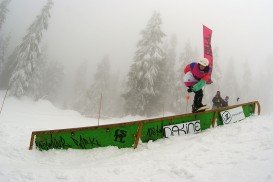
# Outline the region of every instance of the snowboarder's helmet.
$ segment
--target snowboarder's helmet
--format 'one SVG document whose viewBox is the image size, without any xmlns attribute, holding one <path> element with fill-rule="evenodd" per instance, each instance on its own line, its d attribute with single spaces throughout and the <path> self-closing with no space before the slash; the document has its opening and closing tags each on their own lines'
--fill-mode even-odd
<svg viewBox="0 0 273 182">
<path fill-rule="evenodd" d="M 209 62 L 207 58 L 201 58 L 198 62 L 200 65 L 205 66 L 205 67 L 209 65 Z"/>
</svg>

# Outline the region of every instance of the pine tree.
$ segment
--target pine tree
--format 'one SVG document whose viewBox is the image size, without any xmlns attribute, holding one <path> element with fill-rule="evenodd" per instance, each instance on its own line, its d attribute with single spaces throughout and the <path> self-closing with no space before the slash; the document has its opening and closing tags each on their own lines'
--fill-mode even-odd
<svg viewBox="0 0 273 182">
<path fill-rule="evenodd" d="M 176 56 L 176 52 L 177 40 L 175 35 L 174 34 L 171 38 L 169 46 L 168 43 L 165 48 L 166 50 L 166 62 L 164 72 L 164 79 L 162 85 L 163 89 L 164 107 L 164 111 L 174 112 L 175 110 L 175 96 L 177 91 L 176 88 L 176 79 L 177 77 L 175 72 Z"/>
<path fill-rule="evenodd" d="M 3 0 L 0 4 L 0 89 L 6 89 L 7 87 L 5 83 L 5 75 L 4 75 L 6 71 L 5 72 L 7 59 L 7 54 L 6 54 L 10 38 L 10 36 L 6 37 L 3 37 L 1 31 L 3 25 L 6 19 L 6 15 L 8 11 L 7 7 L 11 0 Z"/>
<path fill-rule="evenodd" d="M 164 75 L 163 69 L 165 65 L 165 54 L 161 47 L 162 39 L 165 35 L 161 30 L 161 18 L 159 12 L 155 12 L 151 18 L 148 22 L 146 29 L 141 32 L 143 38 L 138 42 L 133 64 L 131 66 L 128 76 L 128 80 L 127 85 L 128 89 L 126 93 L 123 95 L 125 99 L 125 110 L 126 114 L 152 115 L 160 113 L 160 104 L 162 99 L 161 96 L 162 82 Z"/>
<path fill-rule="evenodd" d="M 84 97 L 85 102 L 80 110 L 82 114 L 88 115 L 95 116 L 99 113 L 100 105 L 101 94 L 102 94 L 103 100 L 102 104 L 103 110 L 103 114 L 108 116 L 110 108 L 109 100 L 111 100 L 110 79 L 110 64 L 109 57 L 105 56 L 100 63 L 97 68 L 96 74 L 95 74 L 93 83 L 89 89 Z"/>
<path fill-rule="evenodd" d="M 124 100 L 121 96 L 122 90 L 122 82 L 120 78 L 120 72 L 115 72 L 117 73 L 112 73 L 110 77 L 110 86 L 109 86 L 111 91 L 110 92 L 111 97 L 108 100 L 110 101 L 106 104 L 110 106 L 108 112 L 109 112 L 108 115 L 110 116 L 117 117 L 121 117 L 123 114 L 123 106 Z"/>
<path fill-rule="evenodd" d="M 4 79 L 5 75 L 4 77 L 5 70 L 7 66 L 6 67 L 7 61 L 7 52 L 10 38 L 9 36 L 4 39 L 1 36 L 0 39 L 0 89 L 6 89 L 5 86 L 4 81 Z"/>
<path fill-rule="evenodd" d="M 76 76 L 74 83 L 74 87 L 73 105 L 73 109 L 77 110 L 81 110 L 80 109 L 84 103 L 85 98 L 84 98 L 87 91 L 87 80 L 88 62 L 86 61 L 84 61 L 80 66 L 77 71 Z"/>
<path fill-rule="evenodd" d="M 46 64 L 45 59 L 45 53 L 42 51 L 41 51 L 39 56 L 36 58 L 35 63 L 35 69 L 32 70 L 32 74 L 29 81 L 29 85 L 27 90 L 27 94 L 36 100 L 41 99 L 39 98 L 43 97 L 43 93 L 42 88 L 41 89 L 43 83 L 42 82 L 43 72 L 45 69 Z"/>
<path fill-rule="evenodd" d="M 46 55 L 47 49 L 45 45 L 41 50 L 41 55 L 37 58 L 36 63 L 36 69 L 34 69 L 30 84 L 28 90 L 28 94 L 32 96 L 35 100 L 42 99 L 40 98 L 46 99 L 52 101 L 57 97 L 58 93 L 58 89 L 59 89 L 64 76 L 64 70 L 63 65 L 56 61 L 49 61 L 48 57 Z"/>
<path fill-rule="evenodd" d="M 41 74 L 41 84 L 39 87 L 39 98 L 44 98 L 51 101 L 51 102 L 55 102 L 59 95 L 59 89 L 63 81 L 65 75 L 63 66 L 60 62 L 54 61 L 46 61 L 48 62 L 43 62 L 44 64 Z"/>
<path fill-rule="evenodd" d="M 1 79 L 0 77 L 1 83 L 1 87 L 5 88 L 3 89 L 8 89 L 9 87 L 9 82 L 12 74 L 16 66 L 16 56 L 18 53 L 18 48 L 19 47 L 15 48 L 13 52 L 5 59 L 4 64 L 4 69 L 1 75 Z"/>
<path fill-rule="evenodd" d="M 6 14 L 8 11 L 7 7 L 11 0 L 3 0 L 0 4 L 0 30 L 2 29 L 2 25 L 4 24 L 6 18 Z"/>
<path fill-rule="evenodd" d="M 25 35 L 22 42 L 16 49 L 16 66 L 11 77 L 10 82 L 10 94 L 19 97 L 25 95 L 29 95 L 31 82 L 33 81 L 33 77 L 35 69 L 37 69 L 37 61 L 41 55 L 40 47 L 40 43 L 42 38 L 43 32 L 47 29 L 48 25 L 48 20 L 50 16 L 49 10 L 50 10 L 53 4 L 52 0 L 48 0 L 47 4 L 43 8 L 40 15 L 36 17 L 36 19 L 31 25 L 28 29 L 27 35 Z"/>
</svg>

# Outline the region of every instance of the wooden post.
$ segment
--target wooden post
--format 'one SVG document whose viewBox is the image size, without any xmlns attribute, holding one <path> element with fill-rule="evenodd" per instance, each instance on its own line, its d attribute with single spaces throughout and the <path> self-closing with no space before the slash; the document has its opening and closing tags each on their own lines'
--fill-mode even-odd
<svg viewBox="0 0 273 182">
<path fill-rule="evenodd" d="M 257 101 L 255 101 L 255 103 L 257 106 L 258 111 L 258 115 L 260 115 L 261 109 L 260 103 Z"/>
<path fill-rule="evenodd" d="M 33 145 L 35 132 L 32 132 L 31 137 L 30 143 L 29 150 L 32 150 L 33 149 Z"/>
<path fill-rule="evenodd" d="M 1 115 L 4 104 L 7 94 L 9 89 L 7 89 L 5 95 L 1 106 L 0 115 Z"/>
<path fill-rule="evenodd" d="M 101 113 L 102 103 L 102 92 L 101 94 L 99 108 L 99 112 L 98 121 L 98 125 L 99 127 L 99 122 Z"/>
</svg>

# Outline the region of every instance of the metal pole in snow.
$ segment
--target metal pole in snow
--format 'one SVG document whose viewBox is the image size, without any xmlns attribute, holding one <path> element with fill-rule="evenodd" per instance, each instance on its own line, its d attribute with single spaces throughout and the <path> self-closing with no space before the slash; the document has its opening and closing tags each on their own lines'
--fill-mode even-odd
<svg viewBox="0 0 273 182">
<path fill-rule="evenodd" d="M 98 125 L 99 127 L 99 122 L 101 113 L 102 103 L 102 94 L 101 92 L 100 102 L 99 111 L 98 121 Z"/>
<path fill-rule="evenodd" d="M 164 102 L 163 104 L 163 118 L 164 116 Z"/>
<path fill-rule="evenodd" d="M 6 91 L 3 101 L 1 106 L 0 115 L 1 115 L 4 104 L 6 97 L 9 89 L 9 87 Z"/>
<path fill-rule="evenodd" d="M 188 113 L 188 101 L 187 99 L 186 106 L 186 113 Z"/>
<path fill-rule="evenodd" d="M 190 95 L 188 93 L 185 97 L 186 101 L 186 113 L 188 113 L 188 105 L 190 97 Z"/>
</svg>

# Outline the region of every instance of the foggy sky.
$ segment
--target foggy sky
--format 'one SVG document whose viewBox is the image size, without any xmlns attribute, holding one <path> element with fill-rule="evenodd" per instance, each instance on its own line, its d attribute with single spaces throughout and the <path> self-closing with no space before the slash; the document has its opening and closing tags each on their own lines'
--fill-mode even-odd
<svg viewBox="0 0 273 182">
<path fill-rule="evenodd" d="M 234 0 L 212 0 L 208 1 L 196 0 L 114 0 L 55 0 L 53 8 L 51 10 L 51 17 L 49 21 L 49 29 L 45 34 L 43 44 L 47 43 L 49 59 L 61 61 L 68 68 L 73 68 L 77 66 L 85 60 L 89 61 L 92 73 L 96 69 L 98 62 L 107 54 L 108 54 L 114 68 L 120 70 L 127 70 L 132 63 L 137 43 L 141 39 L 140 31 L 144 29 L 154 10 L 161 12 L 162 24 L 162 29 L 169 39 L 172 34 L 176 34 L 178 42 L 177 54 L 180 55 L 185 42 L 190 41 L 193 46 L 202 50 L 202 23 L 213 30 L 212 47 L 219 46 L 220 64 L 225 65 L 230 58 L 233 58 L 239 66 L 247 60 L 251 66 L 251 69 L 261 68 L 261 64 L 270 56 L 272 56 L 273 44 L 273 1 L 269 0 L 242 0 L 238 1 Z M 9 32 L 11 36 L 12 46 L 16 46 L 22 39 L 25 34 L 27 29 L 40 12 L 42 7 L 46 4 L 46 0 L 12 0 L 8 7 L 10 11 L 7 15 L 6 22 L 3 27 L 5 34 Z"/>
</svg>

